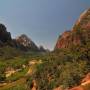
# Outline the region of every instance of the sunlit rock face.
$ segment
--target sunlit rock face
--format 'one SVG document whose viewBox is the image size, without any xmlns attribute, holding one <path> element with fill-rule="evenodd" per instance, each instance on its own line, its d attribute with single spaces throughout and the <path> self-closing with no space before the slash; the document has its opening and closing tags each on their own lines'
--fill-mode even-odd
<svg viewBox="0 0 90 90">
<path fill-rule="evenodd" d="M 90 42 L 90 9 L 87 10 L 83 13 L 81 14 L 79 18 L 76 22 L 72 29 L 69 31 L 64 32 L 62 35 L 60 35 L 58 39 L 56 44 L 55 49 L 66 48 L 68 48 L 72 46 L 81 45 L 86 44 L 86 42 Z"/>
<path fill-rule="evenodd" d="M 87 10 L 86 10 L 81 14 L 79 18 L 76 22 L 73 28 L 73 30 L 77 28 L 75 27 L 80 27 L 80 28 L 88 30 L 89 28 L 90 30 L 90 9 L 89 9 Z"/>
</svg>

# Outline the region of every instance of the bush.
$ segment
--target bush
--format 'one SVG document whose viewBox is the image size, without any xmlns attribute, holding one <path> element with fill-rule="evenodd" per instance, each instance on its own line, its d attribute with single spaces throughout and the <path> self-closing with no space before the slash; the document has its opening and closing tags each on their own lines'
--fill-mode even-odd
<svg viewBox="0 0 90 90">
<path fill-rule="evenodd" d="M 60 86 L 60 85 L 64 87 L 62 88 L 69 88 L 74 86 L 79 85 L 80 82 L 84 75 L 88 73 L 90 70 L 90 62 L 86 59 L 85 61 L 85 58 L 83 58 L 81 59 L 82 54 L 80 53 L 82 52 L 77 52 L 77 51 L 72 53 L 72 51 L 68 51 L 62 50 L 64 52 L 61 52 L 57 53 L 56 51 L 51 53 L 52 54 L 48 54 L 45 58 L 44 57 L 43 64 L 39 65 L 35 68 L 37 68 L 37 70 L 32 77 L 29 77 L 33 79 L 32 80 L 36 80 L 36 81 L 38 85 L 38 90 L 51 90 L 56 87 Z M 74 57 L 78 56 L 77 57 L 77 58 Z M 29 82 L 29 80 L 27 81 Z M 30 81 L 31 83 L 31 79 Z"/>
</svg>

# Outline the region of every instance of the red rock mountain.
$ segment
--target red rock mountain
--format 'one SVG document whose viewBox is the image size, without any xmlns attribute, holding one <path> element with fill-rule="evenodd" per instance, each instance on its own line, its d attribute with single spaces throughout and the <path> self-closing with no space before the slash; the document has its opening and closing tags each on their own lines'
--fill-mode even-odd
<svg viewBox="0 0 90 90">
<path fill-rule="evenodd" d="M 58 39 L 56 44 L 55 49 L 66 48 L 68 48 L 72 46 L 83 45 L 84 43 L 84 45 L 88 42 L 90 42 L 90 9 L 87 10 L 83 12 L 85 13 L 82 13 L 77 21 L 71 30 L 69 31 L 64 32 L 62 35 L 60 35 Z"/>
</svg>

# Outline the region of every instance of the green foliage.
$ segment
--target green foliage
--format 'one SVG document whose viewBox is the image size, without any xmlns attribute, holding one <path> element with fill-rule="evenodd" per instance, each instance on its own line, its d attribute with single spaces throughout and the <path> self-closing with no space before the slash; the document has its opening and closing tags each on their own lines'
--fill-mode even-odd
<svg viewBox="0 0 90 90">
<path fill-rule="evenodd" d="M 0 60 L 6 60 L 13 59 L 15 57 L 22 55 L 23 53 L 19 50 L 15 48 L 9 46 L 5 46 L 1 48 L 0 49 Z"/>
<path fill-rule="evenodd" d="M 4 62 L 0 62 L 0 82 L 1 82 L 5 80 L 5 76 L 4 72 L 6 67 L 6 64 Z"/>
<path fill-rule="evenodd" d="M 22 52 L 13 48 L 7 46 L 7 47 L 0 48 L 0 81 L 6 80 L 7 81 L 15 81 L 25 76 L 25 75 L 29 68 L 23 69 L 22 68 L 22 65 L 24 65 L 28 66 L 28 62 L 31 60 L 42 60 L 43 62 L 44 63 L 35 66 L 36 68 L 35 73 L 27 79 L 27 84 L 30 90 L 30 86 L 32 85 L 32 81 L 35 80 L 38 86 L 38 90 L 53 90 L 51 89 L 55 88 L 59 86 L 63 86 L 61 87 L 66 88 L 72 87 L 78 85 L 80 81 L 83 77 L 83 76 L 89 72 L 90 72 L 90 61 L 89 63 L 90 57 L 90 43 L 88 39 L 87 38 L 87 43 L 80 46 L 73 46 L 67 49 L 62 49 L 54 51 L 50 53 L 46 53 L 30 52 Z M 10 67 L 16 69 L 22 69 L 20 72 L 18 72 L 7 78 L 5 78 L 5 69 L 7 68 Z M 9 89 L 7 90 L 26 90 L 26 88 L 24 89 L 20 86 L 16 86 Z"/>
<path fill-rule="evenodd" d="M 22 69 L 21 71 L 17 72 L 16 73 L 11 75 L 11 76 L 6 79 L 6 81 L 11 81 L 9 82 L 15 81 L 25 76 L 28 70 L 28 68 L 24 68 L 26 69 Z"/>
<path fill-rule="evenodd" d="M 74 86 L 79 85 L 80 82 L 84 75 L 88 73 L 90 70 L 90 63 L 86 57 L 87 53 L 86 55 L 85 52 L 81 49 L 79 52 L 77 48 L 77 50 L 64 49 L 66 50 L 61 49 L 63 50 L 60 50 L 47 54 L 46 57 L 43 58 L 42 61 L 43 59 L 43 64 L 37 65 L 37 70 L 32 77 L 29 77 L 33 79 L 32 80 L 36 80 L 36 81 L 38 85 L 38 90 L 51 90 L 56 87 L 60 86 L 60 85 L 64 87 L 62 88 L 69 88 Z M 29 80 L 27 81 L 29 82 Z M 30 81 L 31 83 L 31 79 Z"/>
<path fill-rule="evenodd" d="M 26 85 L 16 85 L 18 86 L 14 86 L 10 88 L 4 90 L 27 90 L 25 86 Z"/>
</svg>

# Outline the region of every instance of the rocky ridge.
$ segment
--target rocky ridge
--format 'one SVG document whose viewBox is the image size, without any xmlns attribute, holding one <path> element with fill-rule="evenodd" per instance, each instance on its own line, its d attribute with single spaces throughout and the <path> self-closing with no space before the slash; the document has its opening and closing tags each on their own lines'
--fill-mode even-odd
<svg viewBox="0 0 90 90">
<path fill-rule="evenodd" d="M 31 51 L 29 50 L 34 51 L 40 51 L 41 49 L 42 48 L 39 49 L 38 47 L 27 35 L 23 34 L 14 39 L 11 37 L 11 33 L 9 32 L 7 32 L 7 30 L 5 26 L 6 25 L 0 24 L 0 47 L 7 46 L 8 46 L 19 49 L 25 51 Z M 44 52 L 44 47 L 43 50 Z"/>
</svg>

